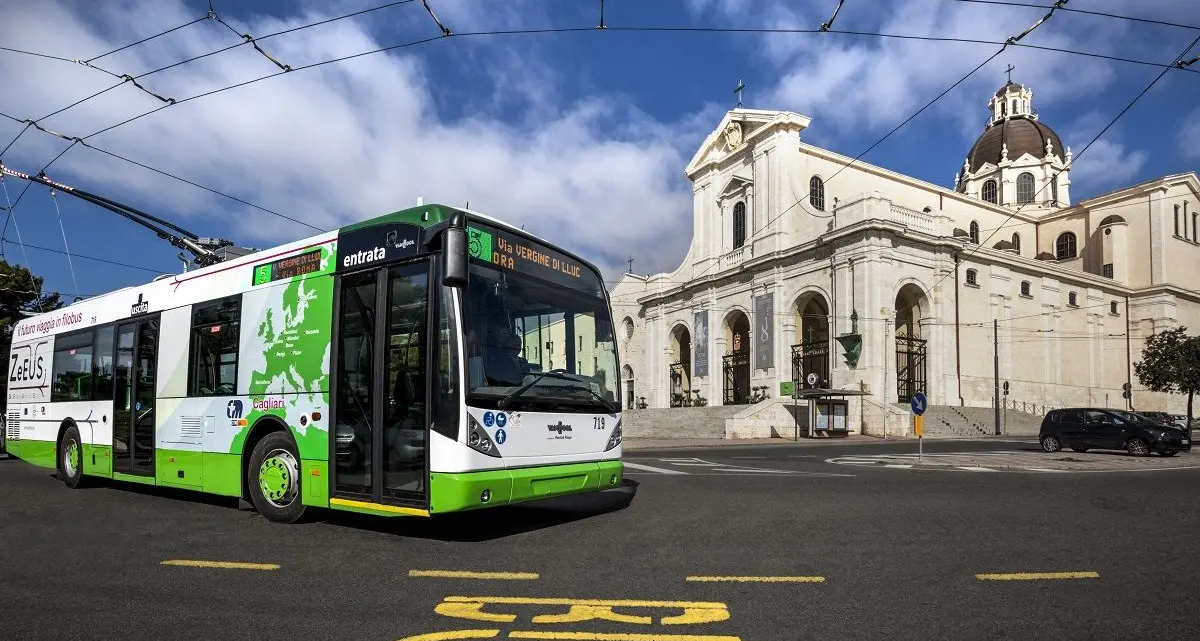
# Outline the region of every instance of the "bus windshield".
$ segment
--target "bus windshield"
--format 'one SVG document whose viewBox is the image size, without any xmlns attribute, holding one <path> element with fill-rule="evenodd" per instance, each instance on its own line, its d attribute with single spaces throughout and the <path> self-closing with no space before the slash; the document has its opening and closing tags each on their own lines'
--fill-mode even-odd
<svg viewBox="0 0 1200 641">
<path fill-rule="evenodd" d="M 619 411 L 617 356 L 612 322 L 600 277 L 586 268 L 580 275 L 581 287 L 569 287 L 520 272 L 471 261 L 467 287 L 463 292 L 463 320 L 465 335 L 468 404 L 480 408 L 540 411 L 610 413 Z"/>
</svg>

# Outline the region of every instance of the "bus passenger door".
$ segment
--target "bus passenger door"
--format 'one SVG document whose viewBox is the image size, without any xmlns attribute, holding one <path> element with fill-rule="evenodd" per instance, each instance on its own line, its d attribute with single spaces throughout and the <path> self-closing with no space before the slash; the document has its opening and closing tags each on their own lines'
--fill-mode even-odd
<svg viewBox="0 0 1200 641">
<path fill-rule="evenodd" d="M 113 379 L 114 390 L 113 429 L 113 472 L 153 477 L 155 466 L 155 419 L 157 350 L 159 317 L 153 316 L 118 325 L 116 331 L 116 356 Z"/>
<path fill-rule="evenodd" d="M 427 506 L 428 478 L 427 364 L 429 313 L 429 260 L 423 260 L 382 269 L 348 274 L 339 278 L 336 308 L 334 368 L 334 467 L 332 496 L 421 508 Z"/>
</svg>

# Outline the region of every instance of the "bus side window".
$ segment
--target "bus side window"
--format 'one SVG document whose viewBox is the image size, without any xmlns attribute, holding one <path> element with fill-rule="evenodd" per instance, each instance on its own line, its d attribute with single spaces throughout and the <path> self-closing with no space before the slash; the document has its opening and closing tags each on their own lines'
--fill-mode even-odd
<svg viewBox="0 0 1200 641">
<path fill-rule="evenodd" d="M 94 384 L 92 394 L 92 399 L 98 401 L 107 401 L 113 399 L 113 343 L 115 326 L 111 325 L 96 329 L 92 367 Z"/>
</svg>

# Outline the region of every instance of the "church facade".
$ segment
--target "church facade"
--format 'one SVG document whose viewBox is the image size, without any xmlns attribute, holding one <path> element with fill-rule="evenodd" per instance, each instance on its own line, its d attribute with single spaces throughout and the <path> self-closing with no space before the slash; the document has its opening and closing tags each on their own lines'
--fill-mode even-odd
<svg viewBox="0 0 1200 641">
<path fill-rule="evenodd" d="M 790 112 L 738 109 L 728 112 L 689 162 L 685 172 L 693 186 L 693 240 L 686 256 L 675 271 L 647 276 L 626 273 L 611 289 L 627 406 L 747 405 L 791 398 L 793 386 L 856 392 L 826 419 L 854 433 L 911 433 L 908 401 L 921 391 L 931 405 L 992 407 L 1001 383 L 1001 404 L 1040 413 L 1046 408 L 1078 405 L 1183 412 L 1186 397 L 1147 392 L 1132 370 L 1150 333 L 1182 325 L 1200 332 L 1200 182 L 1195 172 L 1166 176 L 1073 203 L 1070 194 L 1071 150 L 1034 112 L 1032 89 L 1010 82 L 988 99 L 988 122 L 948 189 L 804 143 L 810 118 Z"/>
</svg>

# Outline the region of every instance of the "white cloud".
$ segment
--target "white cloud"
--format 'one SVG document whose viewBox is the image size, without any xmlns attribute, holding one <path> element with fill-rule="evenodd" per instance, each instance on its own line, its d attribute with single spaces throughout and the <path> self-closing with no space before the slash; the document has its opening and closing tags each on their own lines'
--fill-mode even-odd
<svg viewBox="0 0 1200 641">
<path fill-rule="evenodd" d="M 1184 117 L 1182 125 L 1177 136 L 1177 141 L 1182 154 L 1185 158 L 1193 160 L 1200 160 L 1200 108 L 1196 108 Z"/>
<path fill-rule="evenodd" d="M 1114 142 L 1101 138 L 1088 149 L 1085 156 L 1073 163 L 1070 174 L 1072 185 L 1072 199 L 1077 201 L 1113 188 L 1118 188 L 1133 183 L 1144 165 L 1149 159 L 1149 154 L 1141 150 L 1129 150 L 1121 142 Z"/>
<path fill-rule="evenodd" d="M 326 228 L 409 206 L 417 200 L 462 204 L 511 220 L 598 260 L 612 275 L 630 252 L 644 269 L 672 269 L 688 247 L 691 197 L 680 172 L 703 132 L 693 117 L 675 125 L 655 121 L 619 98 L 590 98 L 568 103 L 555 89 L 555 75 L 537 74 L 537 81 L 518 71 L 527 62 L 498 40 L 493 55 L 476 56 L 493 88 L 453 87 L 454 78 L 436 77 L 416 50 L 402 50 L 296 72 L 165 109 L 89 141 L 97 145 Z M 49 174 L 116 198 L 176 220 L 204 235 L 215 234 L 262 246 L 298 237 L 311 231 L 94 152 L 78 148 L 65 155 Z M 84 16 L 52 1 L 5 11 L 0 38 L 9 46 L 73 58 L 96 54 L 196 17 L 177 0 L 130 0 Z M 276 58 L 295 67 L 437 32 L 419 2 L 387 15 L 387 25 L 347 20 L 266 40 L 261 45 Z M 0 55 L 0 81 L 6 89 L 5 111 L 19 117 L 39 117 L 112 84 L 114 79 L 80 65 Z M 141 79 L 150 90 L 178 99 L 272 73 L 276 68 L 248 45 Z M 103 59 L 105 68 L 134 74 L 237 42 L 224 26 L 202 23 Z M 162 104 L 131 86 L 122 86 L 46 121 L 45 127 L 83 136 Z M 510 3 L 494 12 L 495 22 L 474 2 L 441 0 L 433 6 L 454 31 L 511 25 L 519 9 Z M 26 163 L 35 170 L 64 146 L 63 141 L 30 131 L 6 158 L 9 164 Z M 316 13 L 283 19 L 257 17 L 231 23 L 252 34 L 264 34 L 319 19 Z M 448 87 L 469 100 L 458 117 L 450 120 L 434 106 Z M 493 114 L 514 103 L 535 109 L 523 120 L 499 121 Z M 447 39 L 425 47 L 458 47 L 471 40 Z"/>
</svg>

